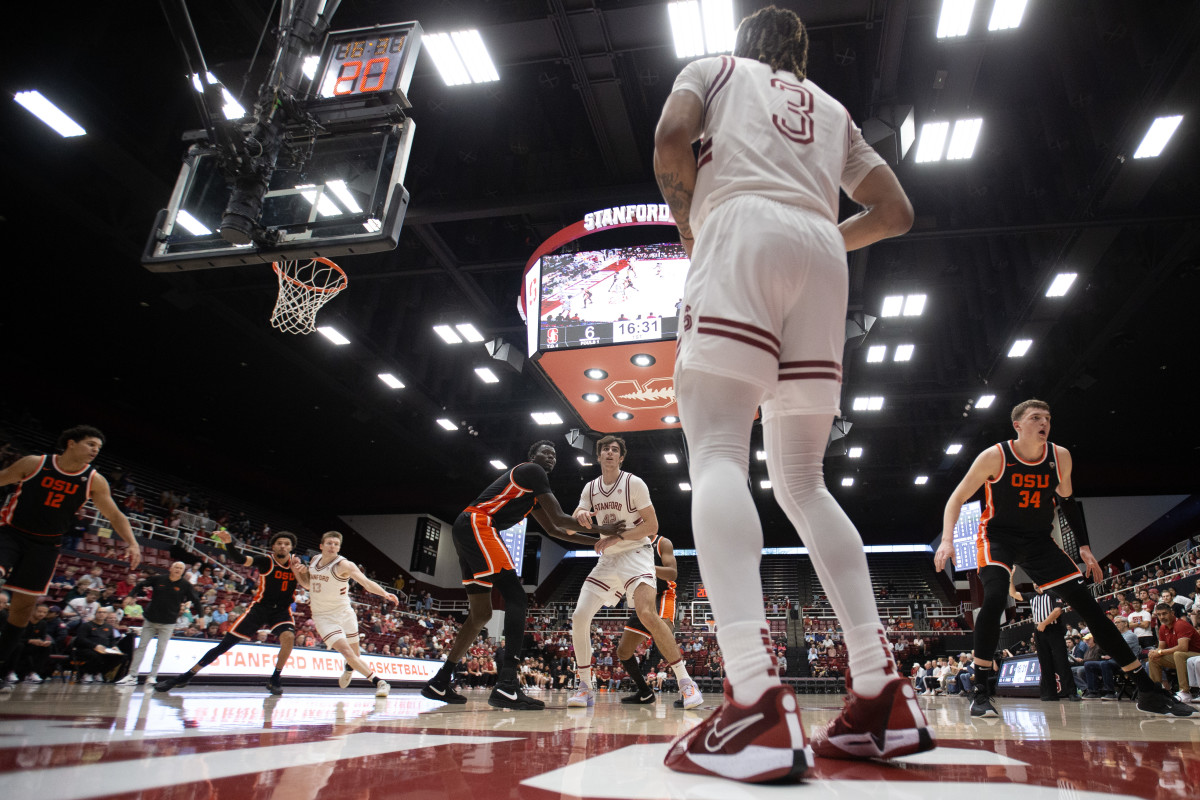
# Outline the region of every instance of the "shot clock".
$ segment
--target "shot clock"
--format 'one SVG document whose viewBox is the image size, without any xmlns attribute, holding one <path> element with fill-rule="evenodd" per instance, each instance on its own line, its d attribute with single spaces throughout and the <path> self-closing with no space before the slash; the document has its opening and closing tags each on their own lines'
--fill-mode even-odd
<svg viewBox="0 0 1200 800">
<path fill-rule="evenodd" d="M 380 102 L 409 105 L 406 96 L 420 46 L 421 29 L 417 21 L 332 32 L 327 37 L 312 86 L 312 99 L 318 101 L 378 98 Z"/>
</svg>

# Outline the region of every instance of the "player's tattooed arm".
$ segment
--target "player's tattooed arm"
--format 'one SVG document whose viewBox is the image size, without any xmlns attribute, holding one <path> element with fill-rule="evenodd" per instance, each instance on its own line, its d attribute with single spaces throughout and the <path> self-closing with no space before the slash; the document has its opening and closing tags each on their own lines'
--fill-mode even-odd
<svg viewBox="0 0 1200 800">
<path fill-rule="evenodd" d="M 655 132 L 655 146 L 653 160 L 656 179 L 663 197 L 673 214 L 686 252 L 690 255 L 694 235 L 690 223 L 691 206 L 695 188 L 697 164 L 691 145 L 701 136 L 703 108 L 700 98 L 692 92 L 680 90 L 672 93 L 667 99 Z"/>
</svg>

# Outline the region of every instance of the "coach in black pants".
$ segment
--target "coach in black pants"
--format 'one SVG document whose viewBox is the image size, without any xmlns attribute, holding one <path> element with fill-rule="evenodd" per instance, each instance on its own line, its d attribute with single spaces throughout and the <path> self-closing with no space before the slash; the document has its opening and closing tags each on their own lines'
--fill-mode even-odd
<svg viewBox="0 0 1200 800">
<path fill-rule="evenodd" d="M 1062 618 L 1063 602 L 1035 585 L 1038 595 L 1031 600 L 1033 619 L 1037 625 L 1035 641 L 1041 674 L 1040 691 L 1042 701 L 1056 701 L 1061 698 L 1080 700 L 1071 670 L 1065 643 L 1066 626 Z"/>
</svg>

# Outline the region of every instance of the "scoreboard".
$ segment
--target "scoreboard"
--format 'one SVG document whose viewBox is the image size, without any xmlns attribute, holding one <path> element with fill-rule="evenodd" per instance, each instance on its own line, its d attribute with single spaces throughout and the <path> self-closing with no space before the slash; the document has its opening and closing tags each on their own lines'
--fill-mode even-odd
<svg viewBox="0 0 1200 800">
<path fill-rule="evenodd" d="M 651 317 L 646 319 L 620 320 L 613 322 L 595 322 L 583 324 L 553 323 L 544 323 L 541 332 L 541 349 L 550 349 L 645 341 L 654 341 L 675 338 L 678 328 L 678 317 Z"/>
</svg>

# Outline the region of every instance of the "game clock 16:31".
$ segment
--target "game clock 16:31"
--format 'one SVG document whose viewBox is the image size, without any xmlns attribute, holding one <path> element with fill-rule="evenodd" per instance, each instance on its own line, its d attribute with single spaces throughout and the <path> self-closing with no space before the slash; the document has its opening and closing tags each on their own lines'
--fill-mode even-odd
<svg viewBox="0 0 1200 800">
<path fill-rule="evenodd" d="M 657 340 L 662 338 L 662 332 L 659 318 L 655 318 L 632 320 L 620 320 L 613 323 L 613 342 L 623 342 L 649 340 Z"/>
</svg>

